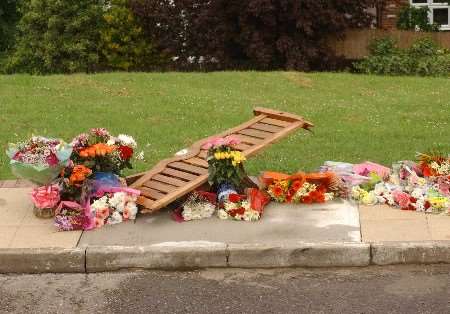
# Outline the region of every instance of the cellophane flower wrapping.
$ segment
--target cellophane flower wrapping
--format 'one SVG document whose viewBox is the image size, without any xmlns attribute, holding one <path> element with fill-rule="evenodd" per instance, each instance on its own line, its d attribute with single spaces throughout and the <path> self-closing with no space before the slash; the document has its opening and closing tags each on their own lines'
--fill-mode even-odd
<svg viewBox="0 0 450 314">
<path fill-rule="evenodd" d="M 260 182 L 262 182 L 266 191 L 273 201 L 284 203 L 302 203 L 306 204 L 317 203 L 321 203 L 332 200 L 338 192 L 340 185 L 339 179 L 333 172 L 313 173 L 304 173 L 300 172 L 293 175 L 289 175 L 275 172 L 264 172 L 260 177 Z"/>
<path fill-rule="evenodd" d="M 437 156 L 430 154 L 419 154 L 419 163 L 412 161 L 400 161 L 393 164 L 388 176 L 378 177 L 376 181 L 372 179 L 377 177 L 370 173 L 372 182 L 362 184 L 353 186 L 351 192 L 351 198 L 364 205 L 371 205 L 384 204 L 402 209 L 407 210 L 438 214 L 450 214 L 450 172 L 447 172 L 447 159 L 441 155 Z"/>
<path fill-rule="evenodd" d="M 184 221 L 198 220 L 203 219 L 210 218 L 214 214 L 216 207 L 216 199 L 217 195 L 214 193 L 202 191 L 195 191 L 189 195 L 186 200 L 182 205 L 180 209 L 178 214 L 180 218 Z M 176 219 L 177 217 L 174 218 L 179 221 L 179 219 Z"/>
<path fill-rule="evenodd" d="M 47 185 L 57 178 L 61 171 L 67 164 L 70 158 L 72 151 L 72 146 L 59 139 L 54 139 L 38 136 L 34 136 L 27 141 L 14 144 L 9 144 L 8 148 L 6 152 L 10 159 L 10 164 L 13 174 L 18 177 L 29 180 L 39 185 Z"/>
<path fill-rule="evenodd" d="M 31 196 L 34 206 L 40 209 L 51 208 L 55 208 L 60 201 L 60 187 L 56 183 L 51 185 L 38 187 L 33 189 L 31 193 Z"/>
<path fill-rule="evenodd" d="M 247 188 L 246 191 L 246 195 L 232 194 L 228 195 L 228 198 L 223 203 L 221 207 L 218 211 L 218 217 L 221 219 L 229 219 L 241 221 L 258 221 L 262 216 L 265 207 L 270 201 L 270 197 L 266 194 L 258 189 L 254 188 Z"/>
<path fill-rule="evenodd" d="M 85 230 L 89 230 L 90 220 L 89 216 L 86 213 L 85 208 L 81 205 L 75 202 L 67 201 L 62 201 L 56 210 L 55 214 L 54 225 L 57 227 L 58 231 L 66 231 Z"/>
</svg>

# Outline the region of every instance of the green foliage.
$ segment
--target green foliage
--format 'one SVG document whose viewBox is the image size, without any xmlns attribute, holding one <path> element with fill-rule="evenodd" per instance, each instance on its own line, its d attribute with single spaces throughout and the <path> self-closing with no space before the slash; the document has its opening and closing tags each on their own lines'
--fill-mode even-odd
<svg viewBox="0 0 450 314">
<path fill-rule="evenodd" d="M 7 50 L 12 46 L 14 38 L 15 26 L 18 18 L 17 5 L 17 0 L 1 0 L 0 3 L 0 59 L 1 57 L 1 53 Z"/>
<path fill-rule="evenodd" d="M 95 70 L 99 61 L 98 43 L 101 37 L 100 33 L 103 10 L 104 6 L 101 0 L 31 0 L 23 2 L 21 9 L 22 16 L 18 25 L 18 37 L 15 50 L 8 63 L 7 72 L 25 72 L 37 74 L 57 73 L 90 72 Z"/>
<path fill-rule="evenodd" d="M 439 25 L 435 24 L 430 24 L 428 18 L 429 8 L 426 6 L 420 8 L 411 6 L 408 6 L 401 10 L 398 16 L 397 24 L 397 28 L 403 30 L 414 30 L 418 29 L 422 31 L 430 32 L 439 31 Z"/>
<path fill-rule="evenodd" d="M 240 159 L 241 155 L 240 151 L 235 151 L 229 146 L 219 146 L 221 147 L 212 148 L 208 151 L 208 155 L 207 159 L 209 166 L 208 168 L 209 172 L 209 176 L 208 180 L 210 185 L 218 187 L 221 183 L 229 183 L 233 184 L 235 188 L 241 190 L 243 181 L 246 176 L 244 168 Z M 229 156 L 218 159 L 214 156 L 217 154 L 226 154 Z M 238 156 L 234 157 L 236 153 Z"/>
<path fill-rule="evenodd" d="M 153 68 L 158 65 L 161 59 L 157 54 L 150 43 L 146 39 L 141 28 L 138 24 L 133 14 L 128 7 L 128 0 L 111 0 L 106 11 L 103 16 L 104 22 L 104 26 L 101 31 L 101 50 L 104 60 L 104 66 L 111 69 L 130 70 L 148 70 Z"/>
<path fill-rule="evenodd" d="M 369 51 L 370 55 L 366 58 L 354 64 L 356 71 L 361 73 L 372 74 L 397 75 L 443 76 L 448 76 L 450 73 L 450 55 L 449 51 L 442 49 L 431 39 L 426 37 L 416 40 L 409 49 L 399 49 L 393 39 L 389 38 L 384 38 L 376 40 L 369 45 Z"/>
</svg>

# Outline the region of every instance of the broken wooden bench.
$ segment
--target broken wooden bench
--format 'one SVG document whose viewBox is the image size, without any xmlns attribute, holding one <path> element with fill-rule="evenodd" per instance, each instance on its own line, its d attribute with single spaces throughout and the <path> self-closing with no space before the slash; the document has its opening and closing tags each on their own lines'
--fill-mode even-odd
<svg viewBox="0 0 450 314">
<path fill-rule="evenodd" d="M 137 202 L 141 209 L 141 213 L 151 213 L 157 211 L 206 183 L 208 179 L 207 151 L 202 149 L 203 144 L 212 138 L 233 135 L 239 138 L 241 143 L 234 147 L 243 153 L 244 157 L 250 157 L 268 146 L 300 128 L 309 129 L 313 124 L 296 115 L 264 108 L 254 108 L 255 117 L 248 121 L 236 127 L 214 136 L 200 140 L 195 143 L 181 155 L 160 161 L 152 170 L 126 178 L 131 187 L 142 192 Z"/>
</svg>

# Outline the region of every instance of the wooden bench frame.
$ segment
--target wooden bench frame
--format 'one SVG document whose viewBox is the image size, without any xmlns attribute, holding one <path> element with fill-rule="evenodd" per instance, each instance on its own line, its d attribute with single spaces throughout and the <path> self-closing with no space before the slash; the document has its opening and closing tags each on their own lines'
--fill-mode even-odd
<svg viewBox="0 0 450 314">
<path fill-rule="evenodd" d="M 269 145 L 285 137 L 301 127 L 308 130 L 314 125 L 310 122 L 305 120 L 303 117 L 288 113 L 259 107 L 254 109 L 254 118 L 236 127 L 223 132 L 217 135 L 200 140 L 194 143 L 188 150 L 186 154 L 162 160 L 149 171 L 128 177 L 127 180 L 131 188 L 141 190 L 141 195 L 138 200 L 138 203 L 141 207 L 141 213 L 149 213 L 154 212 L 166 206 L 181 197 L 206 183 L 208 179 L 206 156 L 206 151 L 201 148 L 206 142 L 213 138 L 226 136 L 235 134 L 246 142 L 236 149 L 240 149 L 245 157 L 249 157 L 257 153 Z M 170 182 L 163 172 L 179 173 L 186 169 L 185 177 L 185 184 L 177 184 L 183 181 L 176 177 L 172 177 Z M 155 179 L 162 178 L 166 178 L 165 183 Z M 179 185 L 173 187 L 171 184 Z"/>
</svg>

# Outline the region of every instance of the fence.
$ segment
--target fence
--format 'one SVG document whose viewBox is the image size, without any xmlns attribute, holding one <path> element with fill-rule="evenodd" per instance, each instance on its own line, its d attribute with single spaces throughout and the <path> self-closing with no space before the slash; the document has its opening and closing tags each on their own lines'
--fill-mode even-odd
<svg viewBox="0 0 450 314">
<path fill-rule="evenodd" d="M 367 48 L 370 42 L 377 38 L 381 38 L 389 36 L 397 41 L 399 47 L 404 48 L 410 47 L 412 43 L 419 38 L 426 37 L 430 37 L 436 41 L 441 47 L 450 49 L 450 32 L 439 32 L 429 33 L 409 31 L 391 30 L 368 29 L 364 30 L 352 30 L 347 32 L 343 40 L 332 39 L 328 42 L 330 46 L 338 56 L 341 56 L 347 59 L 360 59 L 368 55 L 368 50 Z"/>
</svg>

